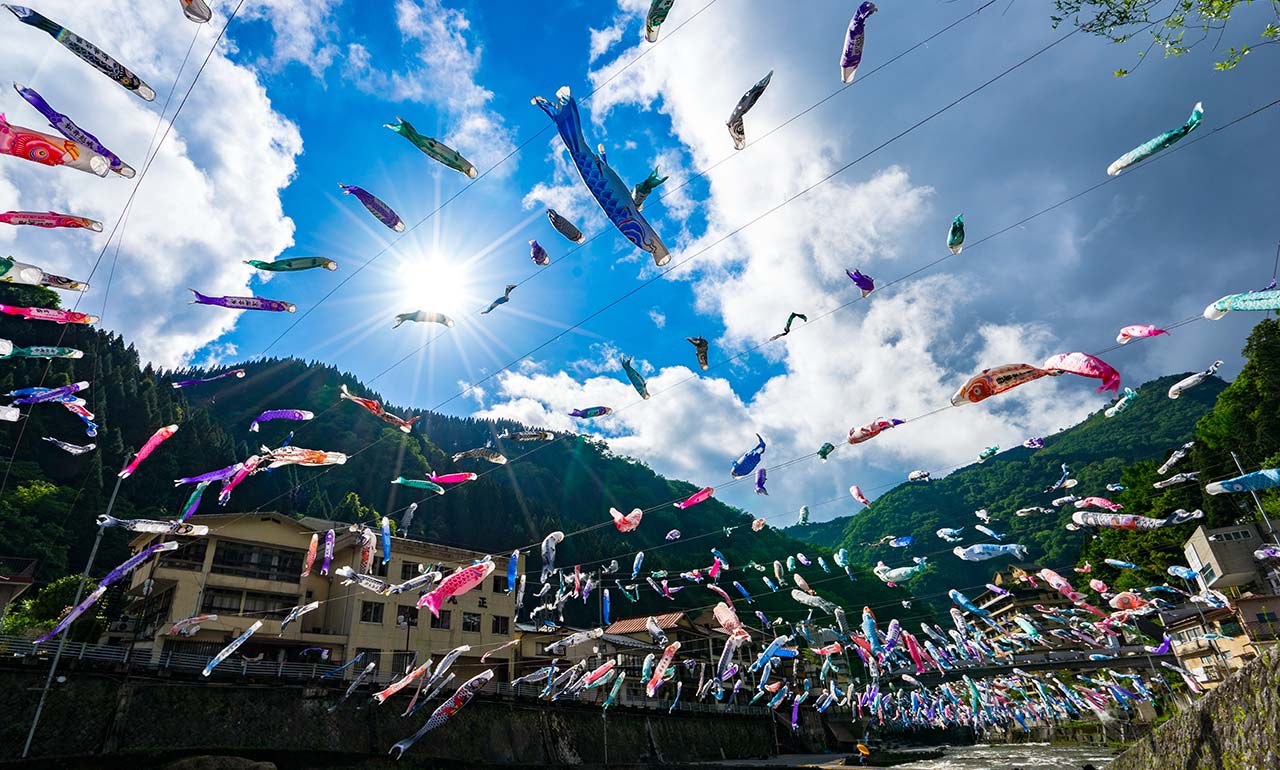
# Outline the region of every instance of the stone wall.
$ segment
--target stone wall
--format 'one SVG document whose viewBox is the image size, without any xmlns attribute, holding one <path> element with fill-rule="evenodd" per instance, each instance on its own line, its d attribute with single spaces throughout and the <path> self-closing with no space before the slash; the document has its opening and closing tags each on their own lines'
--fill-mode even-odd
<svg viewBox="0 0 1280 770">
<path fill-rule="evenodd" d="M 1129 748 L 1109 766 L 1107 770 L 1258 770 L 1262 768 L 1280 768 L 1280 649 L 1273 647 L 1199 700 Z"/>
<path fill-rule="evenodd" d="M 372 706 L 364 689 L 332 714 L 328 709 L 338 698 L 334 690 L 276 683 L 264 684 L 171 681 L 75 671 L 51 690 L 31 754 L 41 760 L 107 755 L 149 757 L 202 754 L 286 755 L 290 753 L 377 758 L 424 723 L 427 711 L 405 720 L 400 717 L 408 700 L 401 696 L 384 706 Z M 774 725 L 762 716 L 682 712 L 670 716 L 660 711 L 611 709 L 606 721 L 597 707 L 496 699 L 481 695 L 444 726 L 425 737 L 409 753 L 418 763 L 440 761 L 466 766 L 494 764 L 568 765 L 639 762 L 659 764 L 767 756 L 775 753 Z M 0 755 L 14 758 L 20 753 L 45 673 L 32 668 L 0 670 Z"/>
</svg>

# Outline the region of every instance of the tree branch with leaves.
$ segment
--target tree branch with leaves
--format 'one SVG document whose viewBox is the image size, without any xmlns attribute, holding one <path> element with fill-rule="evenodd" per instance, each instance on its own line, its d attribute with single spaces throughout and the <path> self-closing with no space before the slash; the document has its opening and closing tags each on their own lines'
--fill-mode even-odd
<svg viewBox="0 0 1280 770">
<path fill-rule="evenodd" d="M 1161 49 L 1166 57 L 1184 55 L 1212 36 L 1215 51 L 1234 15 L 1256 2 L 1268 4 L 1277 20 L 1264 23 L 1260 35 L 1260 41 L 1252 45 L 1244 44 L 1227 49 L 1223 58 L 1215 62 L 1214 70 L 1228 71 L 1238 66 L 1245 56 L 1262 46 L 1280 42 L 1280 0 L 1054 0 L 1055 12 L 1051 17 L 1055 28 L 1069 21 L 1082 31 L 1102 37 L 1116 43 L 1125 43 L 1146 32 L 1152 37 L 1149 46 L 1138 54 L 1140 63 L 1152 49 Z M 1132 70 L 1121 68 L 1113 73 L 1119 77 L 1127 76 Z"/>
</svg>

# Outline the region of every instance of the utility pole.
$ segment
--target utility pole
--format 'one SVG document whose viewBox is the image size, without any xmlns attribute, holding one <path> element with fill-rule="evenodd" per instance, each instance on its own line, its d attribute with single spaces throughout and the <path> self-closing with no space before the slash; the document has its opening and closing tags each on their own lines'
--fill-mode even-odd
<svg viewBox="0 0 1280 770">
<path fill-rule="evenodd" d="M 40 695 L 28 734 L 20 757 L 24 759 L 29 757 L 30 750 L 41 716 L 48 692 L 54 678 L 67 641 L 68 627 L 59 638 L 59 644 Z M 73 607 L 79 604 L 103 536 L 105 528 L 100 526 L 80 580 L 75 596 L 72 602 Z M 123 478 L 118 476 L 106 509 L 106 515 L 110 515 Z"/>
<path fill-rule="evenodd" d="M 1270 519 L 1261 505 L 1260 500 L 1255 490 L 1249 490 L 1254 502 L 1266 525 L 1269 533 L 1273 541 L 1280 545 L 1280 537 L 1278 537 Z M 1241 475 L 1245 475 L 1245 471 L 1240 461 L 1238 454 L 1233 450 L 1231 455 L 1236 466 Z"/>
</svg>

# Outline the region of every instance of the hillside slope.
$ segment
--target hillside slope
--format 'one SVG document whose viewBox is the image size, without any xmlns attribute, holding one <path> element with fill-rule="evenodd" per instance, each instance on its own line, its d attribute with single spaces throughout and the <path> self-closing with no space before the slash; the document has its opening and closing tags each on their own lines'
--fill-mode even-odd
<svg viewBox="0 0 1280 770">
<path fill-rule="evenodd" d="M 1005 536 L 1004 542 L 1027 545 L 1030 561 L 1058 569 L 1075 564 L 1091 535 L 1064 529 L 1074 508 L 1068 504 L 1052 513 L 1015 517 L 1016 509 L 1038 506 L 1049 508 L 1053 498 L 1072 493 L 1082 497 L 1093 495 L 1124 501 L 1119 495 L 1105 491 L 1106 484 L 1115 482 L 1133 486 L 1143 483 L 1130 469 L 1146 462 L 1153 470 L 1173 449 L 1192 438 L 1197 421 L 1208 414 L 1227 385 L 1216 377 L 1172 400 L 1165 395 L 1169 386 L 1186 375 L 1178 374 L 1148 382 L 1139 388 L 1140 396 L 1127 411 L 1108 419 L 1099 411 L 1073 427 L 1045 439 L 1045 447 L 1037 451 L 1021 447 L 1002 452 L 983 464 L 973 464 L 930 482 L 902 483 L 872 502 L 871 507 L 854 516 L 838 519 L 804 533 L 791 526 L 783 533 L 827 547 L 849 547 L 853 562 L 872 566 L 881 559 L 891 566 L 905 566 L 913 556 L 926 556 L 931 567 L 908 584 L 913 592 L 926 596 L 943 595 L 951 587 L 979 587 L 1010 562 L 1007 557 L 985 562 L 963 562 L 950 552 L 954 546 L 935 536 L 938 528 L 964 528 L 962 545 L 995 541 L 972 528 L 980 523 L 973 511 L 985 508 L 992 516 L 991 528 Z M 1046 493 L 1042 490 L 1058 480 L 1064 463 L 1079 482 L 1074 489 Z M 886 536 L 914 536 L 914 546 L 904 549 L 870 545 Z"/>
<path fill-rule="evenodd" d="M 354 377 L 326 365 L 293 359 L 270 359 L 243 365 L 247 376 L 174 390 L 172 380 L 209 376 L 206 370 L 163 374 L 141 366 L 136 352 L 117 337 L 92 328 L 70 327 L 63 343 L 85 351 L 84 359 L 52 362 L 17 359 L 0 368 L 0 392 L 33 385 L 57 386 L 84 379 L 93 383 L 84 395 L 102 428 L 95 439 L 86 438 L 80 419 L 53 404 L 24 408 L 23 423 L 0 425 L 0 453 L 15 456 L 0 503 L 0 555 L 38 556 L 42 581 L 80 570 L 93 540 L 96 516 L 104 511 L 118 470 L 157 427 L 175 422 L 181 429 L 122 483 L 113 516 L 171 519 L 186 501 L 190 486 L 175 489 L 172 479 L 222 468 L 257 452 L 260 445 L 279 446 L 292 431 L 292 445 L 348 453 L 348 463 L 327 469 L 288 467 L 252 476 L 235 490 L 226 512 L 272 511 L 368 523 L 385 512 L 397 520 L 410 502 L 419 501 L 410 536 L 501 555 L 522 547 L 531 573 L 541 565 L 535 544 L 553 530 L 571 533 L 560 546 L 558 564 L 591 570 L 616 558 L 628 578 L 635 551 L 646 551 L 645 571 L 668 569 L 675 573 L 711 563 L 710 548 L 718 548 L 735 568 L 727 577 L 741 582 L 754 594 L 766 593 L 758 571 L 740 569 L 751 560 L 765 565 L 809 547 L 772 529 L 752 533 L 749 515 L 713 499 L 682 512 L 667 504 L 695 492 L 695 486 L 659 476 L 642 463 L 612 454 L 603 444 L 580 436 L 560 436 L 553 442 L 517 443 L 497 439 L 504 431 L 525 429 L 518 424 L 461 418 L 386 405 L 395 415 L 422 417 L 408 435 L 338 396 L 343 383 L 355 394 L 379 399 Z M 823 595 L 845 606 L 897 604 L 897 597 L 861 568 L 856 584 L 839 571 L 824 576 L 815 560 L 806 577 Z M 437 496 L 390 484 L 391 479 L 470 470 L 483 475 Z M 0 317 L 0 336 L 21 345 L 48 344 L 59 327 Z M 614 590 L 613 617 L 670 609 L 674 603 L 658 596 L 640 580 L 640 604 L 629 604 Z M 271 422 L 252 434 L 247 427 L 262 410 L 279 408 L 306 409 L 317 415 L 309 422 Z M 53 306 L 57 299 L 48 291 L 0 285 L 0 303 Z M 806 614 L 786 593 L 760 598 L 752 608 L 794 619 Z M 490 443 L 513 461 L 503 467 L 476 460 L 450 461 L 454 453 Z M 609 509 L 651 508 L 637 532 L 620 534 L 609 519 Z M 126 557 L 125 534 L 110 529 L 98 561 L 101 573 Z M 98 450 L 75 458 L 41 439 L 45 435 L 80 444 L 96 441 Z M 694 607 L 712 604 L 717 598 L 705 589 L 677 592 L 674 606 Z M 569 607 L 569 620 L 585 621 L 596 605 Z M 201 512 L 218 511 L 216 484 L 202 501 Z M 663 538 L 670 529 L 680 529 L 685 537 L 672 543 Z"/>
</svg>

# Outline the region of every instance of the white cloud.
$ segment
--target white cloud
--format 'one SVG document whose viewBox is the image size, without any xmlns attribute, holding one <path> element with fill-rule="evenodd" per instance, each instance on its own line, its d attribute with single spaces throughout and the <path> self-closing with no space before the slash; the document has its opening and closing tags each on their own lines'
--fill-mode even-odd
<svg viewBox="0 0 1280 770">
<path fill-rule="evenodd" d="M 338 31 L 334 13 L 344 0 L 310 0 L 304 3 L 293 0 L 256 0 L 243 6 L 240 16 L 246 20 L 258 19 L 269 23 L 273 39 L 272 54 L 266 65 L 278 69 L 292 63 L 301 64 L 318 77 L 322 76 L 341 51 L 336 43 Z M 220 26 L 226 22 L 216 14 L 212 24 Z"/>
<path fill-rule="evenodd" d="M 658 306 L 653 306 L 648 313 L 649 317 L 653 324 L 659 329 L 665 328 L 667 319 L 666 315 L 661 310 Z"/>
<path fill-rule="evenodd" d="M 445 114 L 449 128 L 441 140 L 459 151 L 482 171 L 494 166 L 514 148 L 513 137 L 503 118 L 489 107 L 494 94 L 478 82 L 483 49 L 470 41 L 471 21 L 463 11 L 444 7 L 440 0 L 397 0 L 395 6 L 396 23 L 401 35 L 402 47 L 396 51 L 396 62 L 409 61 L 398 68 L 378 59 L 367 47 L 359 43 L 348 43 L 347 53 L 348 75 L 357 86 L 371 93 L 379 93 L 394 101 L 420 102 L 435 106 Z M 504 164 L 493 173 L 507 175 L 513 171 L 514 164 Z M 431 133 L 424 125 L 420 130 Z"/>
<path fill-rule="evenodd" d="M 569 156 L 563 142 L 558 135 L 553 135 L 549 142 L 548 157 L 552 162 L 552 183 L 538 181 L 523 198 L 522 205 L 526 210 L 541 206 L 552 208 L 575 223 L 584 233 L 600 226 L 608 226 L 608 222 L 582 181 Z"/>
<path fill-rule="evenodd" d="M 254 72 L 227 59 L 225 46 L 211 58 L 177 122 L 138 190 L 122 239 L 103 325 L 125 335 L 148 361 L 170 366 L 188 363 L 193 352 L 233 328 L 240 313 L 212 307 L 187 306 L 189 286 L 211 295 L 260 293 L 249 286 L 255 272 L 241 260 L 273 258 L 293 243 L 294 223 L 284 215 L 278 193 L 291 182 L 302 143 L 297 127 L 276 111 Z M 65 112 L 141 171 L 167 90 L 190 42 L 192 25 L 167 14 L 141 14 L 125 0 L 88 4 L 51 0 L 40 7 L 51 19 L 66 21 L 123 62 L 160 93 L 151 105 L 102 76 L 44 34 L 10 20 L 5 31 L 7 72 L 14 80 L 37 89 L 57 110 Z M 85 281 L 100 251 L 107 250 L 79 309 L 98 314 L 104 299 L 117 241 L 107 244 L 108 233 L 122 209 L 134 182 L 114 176 L 103 180 L 80 172 L 5 158 L 0 163 L 0 209 L 57 210 L 103 220 L 107 233 L 14 228 L 6 248 L 18 259 Z M 11 89 L 0 90 L 0 109 L 13 123 L 39 129 L 44 121 Z M 63 292 L 64 306 L 70 307 L 78 298 Z M 199 40 L 192 60 L 203 60 Z M 213 35 L 201 35 L 206 46 Z"/>
<path fill-rule="evenodd" d="M 577 427 L 601 432 L 614 451 L 639 457 L 660 472 L 716 487 L 727 480 L 728 464 L 761 432 L 769 442 L 765 466 L 814 452 L 825 440 L 842 445 L 848 429 L 880 417 L 912 418 L 937 410 L 963 380 L 986 366 L 1025 360 L 1035 364 L 1058 350 L 1046 327 L 1011 320 L 974 327 L 973 312 L 983 290 L 957 275 L 926 274 L 884 289 L 889 281 L 924 260 L 907 245 L 917 229 L 936 225 L 932 188 L 901 164 L 864 165 L 804 192 L 863 147 L 819 120 L 797 120 L 785 132 L 735 154 L 723 121 L 740 94 L 771 66 L 776 72 L 772 86 L 747 119 L 747 138 L 759 137 L 810 102 L 798 83 L 793 41 L 776 41 L 771 26 L 745 12 L 731 35 L 713 25 L 695 24 L 666 41 L 662 56 L 646 56 L 609 83 L 604 80 L 643 49 L 615 50 L 611 62 L 602 57 L 589 77 L 601 90 L 591 99 L 591 117 L 598 130 L 635 121 L 631 110 L 655 111 L 671 125 L 656 161 L 672 173 L 671 188 L 688 177 L 684 159 L 697 169 L 719 164 L 706 178 L 706 199 L 696 204 L 684 189 L 653 207 L 668 233 L 696 211 L 706 219 L 699 231 L 669 238 L 675 261 L 696 253 L 698 258 L 668 278 L 690 283 L 698 312 L 716 317 L 725 328 L 714 347 L 731 353 L 766 343 L 793 311 L 808 314 L 809 324 L 796 323 L 791 335 L 758 351 L 781 369 L 750 393 L 739 393 L 729 379 L 696 375 L 684 367 L 664 367 L 648 380 L 652 399 L 641 403 L 617 375 L 576 380 L 568 374 L 501 375 L 487 414 L 565 429 L 573 423 L 562 416 L 570 408 L 604 403 L 618 410 L 608 418 Z M 771 473 L 769 508 L 790 507 L 844 494 L 849 484 L 889 477 L 914 467 L 941 469 L 970 462 L 985 445 L 1009 446 L 1071 422 L 1102 402 L 1072 377 L 1038 381 L 984 405 L 950 409 L 833 454 L 830 463 L 807 462 Z M 882 289 L 863 302 L 843 272 L 855 267 L 877 278 Z M 743 484 L 726 491 L 729 501 L 753 507 L 763 504 Z M 787 205 L 722 244 L 721 238 L 785 201 Z M 759 73 L 721 67 L 724 61 L 761 62 Z"/>
<path fill-rule="evenodd" d="M 625 23 L 621 21 L 616 22 L 603 29 L 590 29 L 589 60 L 592 64 L 602 55 L 606 53 L 615 44 L 621 40 L 625 27 Z"/>
</svg>

